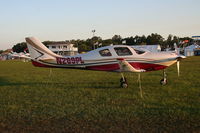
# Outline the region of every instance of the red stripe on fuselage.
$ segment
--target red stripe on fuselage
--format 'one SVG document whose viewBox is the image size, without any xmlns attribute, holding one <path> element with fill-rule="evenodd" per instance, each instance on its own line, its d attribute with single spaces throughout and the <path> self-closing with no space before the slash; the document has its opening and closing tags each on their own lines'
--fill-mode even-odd
<svg viewBox="0 0 200 133">
<path fill-rule="evenodd" d="M 147 71 L 151 71 L 164 69 L 168 66 L 166 66 L 155 64 L 144 63 L 132 62 L 133 63 L 130 62 L 128 63 L 134 67 L 134 68 L 139 69 L 143 69 Z M 112 64 L 100 65 L 92 66 L 88 66 L 85 68 L 91 70 L 106 71 L 115 71 L 120 69 L 118 62 L 117 64 Z M 56 66 L 46 65 L 32 60 L 32 64 L 35 66 L 40 67 L 58 67 L 60 66 Z M 64 68 L 68 68 L 66 67 L 61 67 Z"/>
<path fill-rule="evenodd" d="M 165 69 L 167 66 L 160 65 L 156 64 L 142 63 L 136 63 L 132 62 L 134 63 L 129 63 L 130 65 L 137 69 L 143 69 L 147 71 L 151 71 Z"/>
<path fill-rule="evenodd" d="M 131 65 L 135 68 L 138 69 L 143 69 L 147 71 L 151 71 L 165 69 L 167 66 L 160 65 L 156 64 L 140 63 L 128 63 Z M 106 65 L 89 66 L 85 68 L 87 69 L 93 70 L 108 71 L 115 71 L 120 69 L 119 64 L 108 64 Z"/>
<path fill-rule="evenodd" d="M 105 71 L 114 71 L 120 69 L 119 66 L 119 64 L 106 64 L 108 65 L 104 65 L 90 66 L 86 67 L 86 69 L 94 70 Z"/>
<path fill-rule="evenodd" d="M 32 64 L 37 67 L 54 67 L 52 66 L 51 66 L 43 64 L 40 63 L 32 60 Z"/>
</svg>

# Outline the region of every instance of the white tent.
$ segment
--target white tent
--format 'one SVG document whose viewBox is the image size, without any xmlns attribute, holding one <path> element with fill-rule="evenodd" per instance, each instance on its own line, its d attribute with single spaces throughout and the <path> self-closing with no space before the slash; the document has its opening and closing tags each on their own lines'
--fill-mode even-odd
<svg viewBox="0 0 200 133">
<path fill-rule="evenodd" d="M 200 48 L 200 46 L 195 44 L 194 44 L 192 45 L 191 45 L 187 47 L 185 47 L 184 51 L 184 55 L 187 56 L 194 56 L 194 51 L 195 49 Z"/>
</svg>

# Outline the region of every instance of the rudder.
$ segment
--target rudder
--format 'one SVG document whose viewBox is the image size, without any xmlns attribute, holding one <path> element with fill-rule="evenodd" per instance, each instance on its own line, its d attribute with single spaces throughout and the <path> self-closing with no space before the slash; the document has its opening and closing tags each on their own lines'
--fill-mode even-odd
<svg viewBox="0 0 200 133">
<path fill-rule="evenodd" d="M 50 50 L 42 43 L 36 38 L 34 37 L 28 37 L 24 39 L 26 40 L 29 51 L 31 58 L 31 59 L 36 60 L 44 60 L 55 59 L 56 57 L 60 57 L 60 56 L 54 53 Z"/>
</svg>

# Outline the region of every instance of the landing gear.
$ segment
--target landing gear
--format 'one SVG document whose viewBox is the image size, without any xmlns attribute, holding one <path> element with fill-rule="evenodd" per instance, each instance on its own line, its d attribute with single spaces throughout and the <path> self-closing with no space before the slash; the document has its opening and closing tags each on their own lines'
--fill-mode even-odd
<svg viewBox="0 0 200 133">
<path fill-rule="evenodd" d="M 163 79 L 160 80 L 160 84 L 162 85 L 166 85 L 167 83 L 167 75 L 164 69 L 163 71 Z"/>
<path fill-rule="evenodd" d="M 128 86 L 127 80 L 126 79 L 123 74 L 122 72 L 121 75 L 120 84 L 121 88 L 127 88 Z M 140 91 L 140 95 L 143 100 L 143 92 L 141 82 L 141 76 L 139 72 L 138 74 L 138 82 L 137 80 L 139 87 Z"/>
<path fill-rule="evenodd" d="M 123 74 L 122 72 L 121 75 L 122 76 L 120 80 L 120 86 L 123 88 L 127 88 L 128 86 L 127 80 L 126 79 Z"/>
</svg>

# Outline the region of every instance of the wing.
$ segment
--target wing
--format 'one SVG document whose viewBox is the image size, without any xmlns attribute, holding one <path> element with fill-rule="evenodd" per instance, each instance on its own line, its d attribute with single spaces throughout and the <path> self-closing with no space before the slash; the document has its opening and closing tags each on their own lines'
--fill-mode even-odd
<svg viewBox="0 0 200 133">
<path fill-rule="evenodd" d="M 145 70 L 143 69 L 137 69 L 135 68 L 131 65 L 124 59 L 117 59 L 120 67 L 120 71 L 131 72 L 145 72 Z"/>
</svg>

